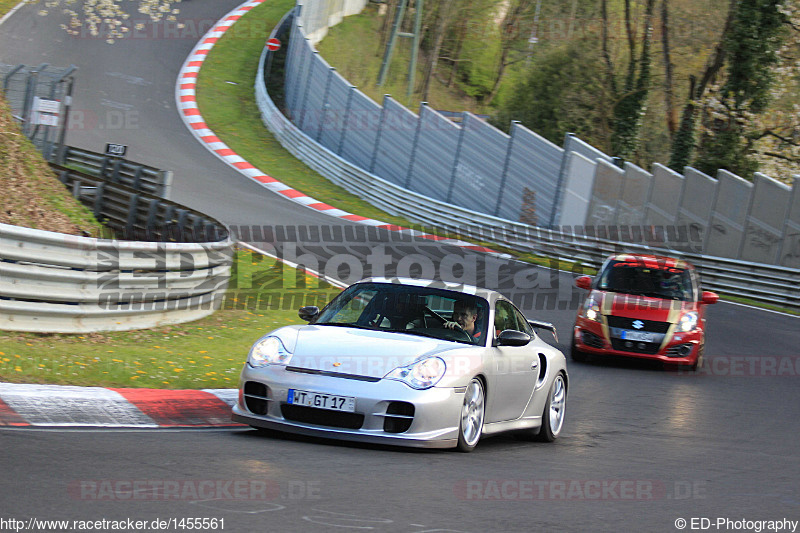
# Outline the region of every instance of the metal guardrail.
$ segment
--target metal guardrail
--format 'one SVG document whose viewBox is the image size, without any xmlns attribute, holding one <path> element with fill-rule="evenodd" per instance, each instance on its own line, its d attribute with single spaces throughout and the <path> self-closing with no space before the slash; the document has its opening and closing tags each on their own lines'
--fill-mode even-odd
<svg viewBox="0 0 800 533">
<path fill-rule="evenodd" d="M 62 165 L 76 167 L 87 173 L 101 176 L 114 183 L 119 183 L 150 194 L 164 198 L 169 198 L 172 180 L 172 171 L 161 170 L 152 167 L 97 153 L 68 146 L 65 150 Z"/>
<path fill-rule="evenodd" d="M 183 206 L 111 181 L 52 164 L 63 183 L 111 229 L 128 240 L 95 239 L 0 224 L 0 329 L 16 331 L 55 332 L 71 333 L 139 329 L 199 319 L 212 313 L 220 307 L 230 278 L 233 246 L 228 229 L 218 222 Z"/>
<path fill-rule="evenodd" d="M 435 200 L 393 184 L 350 163 L 324 147 L 303 132 L 281 113 L 268 95 L 264 81 L 264 66 L 270 52 L 265 48 L 262 54 L 255 83 L 256 99 L 265 125 L 288 151 L 328 179 L 389 213 L 402 216 L 412 221 L 478 240 L 497 243 L 518 252 L 531 252 L 542 257 L 583 263 L 597 269 L 608 255 L 625 251 L 636 251 L 683 257 L 697 266 L 701 273 L 705 287 L 729 295 L 749 298 L 763 303 L 800 310 L 800 273 L 796 269 L 688 253 L 677 248 L 686 243 L 670 243 L 663 238 L 642 245 L 596 238 L 578 233 L 568 233 L 536 227 L 483 214 Z"/>
<path fill-rule="evenodd" d="M 216 242 L 228 238 L 228 230 L 219 222 L 189 208 L 108 179 L 81 172 L 59 165 L 51 164 L 61 182 L 72 192 L 73 196 L 93 211 L 95 217 L 122 239 L 158 242 Z"/>
</svg>

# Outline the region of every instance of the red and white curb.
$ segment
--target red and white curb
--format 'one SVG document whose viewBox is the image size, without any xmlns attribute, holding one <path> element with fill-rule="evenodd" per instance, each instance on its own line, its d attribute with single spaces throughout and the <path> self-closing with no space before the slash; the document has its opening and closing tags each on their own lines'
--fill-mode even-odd
<svg viewBox="0 0 800 533">
<path fill-rule="evenodd" d="M 283 196 L 307 208 L 341 219 L 425 239 L 480 252 L 495 253 L 491 249 L 471 243 L 430 234 L 350 213 L 319 201 L 275 179 L 245 160 L 217 137 L 214 131 L 209 128 L 200 112 L 196 98 L 196 82 L 202 66 L 210 51 L 221 37 L 243 16 L 267 0 L 250 0 L 231 11 L 216 23 L 213 28 L 206 33 L 186 59 L 179 73 L 176 86 L 176 102 L 181 118 L 192 133 L 203 145 L 220 159 L 245 176 L 261 184 L 270 191 Z"/>
<path fill-rule="evenodd" d="M 116 428 L 188 428 L 241 426 L 231 421 L 231 409 L 238 397 L 238 391 L 233 389 L 176 390 L 89 387 L 0 383 L 0 427 L 93 427 Z"/>
</svg>

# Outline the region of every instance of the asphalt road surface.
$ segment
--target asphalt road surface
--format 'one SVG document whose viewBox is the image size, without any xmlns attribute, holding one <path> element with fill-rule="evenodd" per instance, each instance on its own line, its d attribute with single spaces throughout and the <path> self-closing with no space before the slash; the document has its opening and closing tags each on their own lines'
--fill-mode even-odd
<svg viewBox="0 0 800 533">
<path fill-rule="evenodd" d="M 684 518 L 687 530 L 755 531 L 757 520 L 800 520 L 800 320 L 783 315 L 724 303 L 709 308 L 706 365 L 699 373 L 667 371 L 644 364 L 617 362 L 571 364 L 567 416 L 562 436 L 553 444 L 526 443 L 507 435 L 484 439 L 472 454 L 360 445 L 245 430 L 128 430 L 0 429 L 0 529 L 36 530 L 32 519 L 69 521 L 44 530 L 129 529 L 259 531 L 373 531 L 378 532 L 477 531 L 676 531 Z M 37 17 L 29 5 L 0 27 L 0 62 L 79 66 L 74 109 L 82 111 L 86 127 L 69 132 L 67 143 L 100 152 L 107 141 L 130 145 L 130 159 L 175 170 L 173 199 L 232 224 L 338 227 L 342 223 L 278 197 L 230 169 L 197 143 L 178 117 L 173 96 L 177 71 L 199 36 L 124 40 L 110 47 L 101 40 L 69 38 L 58 29 L 58 19 Z M 298 239 L 264 239 L 282 255 L 324 270 L 346 281 L 374 273 L 427 274 L 484 285 L 510 293 L 529 317 L 553 321 L 561 332 L 560 348 L 567 351 L 574 310 L 582 295 L 572 284 L 572 275 L 527 266 L 504 258 L 428 243 L 396 243 L 388 233 L 376 232 L 335 243 Z M 195 0 L 181 3 L 182 17 L 214 21 L 239 3 L 231 0 Z"/>
</svg>

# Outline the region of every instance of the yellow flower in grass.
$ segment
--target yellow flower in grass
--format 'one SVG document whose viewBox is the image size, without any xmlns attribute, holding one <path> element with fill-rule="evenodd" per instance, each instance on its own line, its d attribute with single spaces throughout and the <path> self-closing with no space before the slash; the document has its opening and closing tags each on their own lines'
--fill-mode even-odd
<svg viewBox="0 0 800 533">
<path fill-rule="evenodd" d="M 184 369 L 180 368 L 176 368 L 172 370 L 174 370 L 174 372 L 178 373 L 184 371 Z"/>
</svg>

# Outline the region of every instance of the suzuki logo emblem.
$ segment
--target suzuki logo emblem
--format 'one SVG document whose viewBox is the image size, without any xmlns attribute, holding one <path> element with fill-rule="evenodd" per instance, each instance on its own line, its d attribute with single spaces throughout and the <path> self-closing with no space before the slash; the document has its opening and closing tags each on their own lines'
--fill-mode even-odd
<svg viewBox="0 0 800 533">
<path fill-rule="evenodd" d="M 641 329 L 644 327 L 644 323 L 640 320 L 635 320 L 632 324 L 633 327 L 637 329 Z"/>
</svg>

